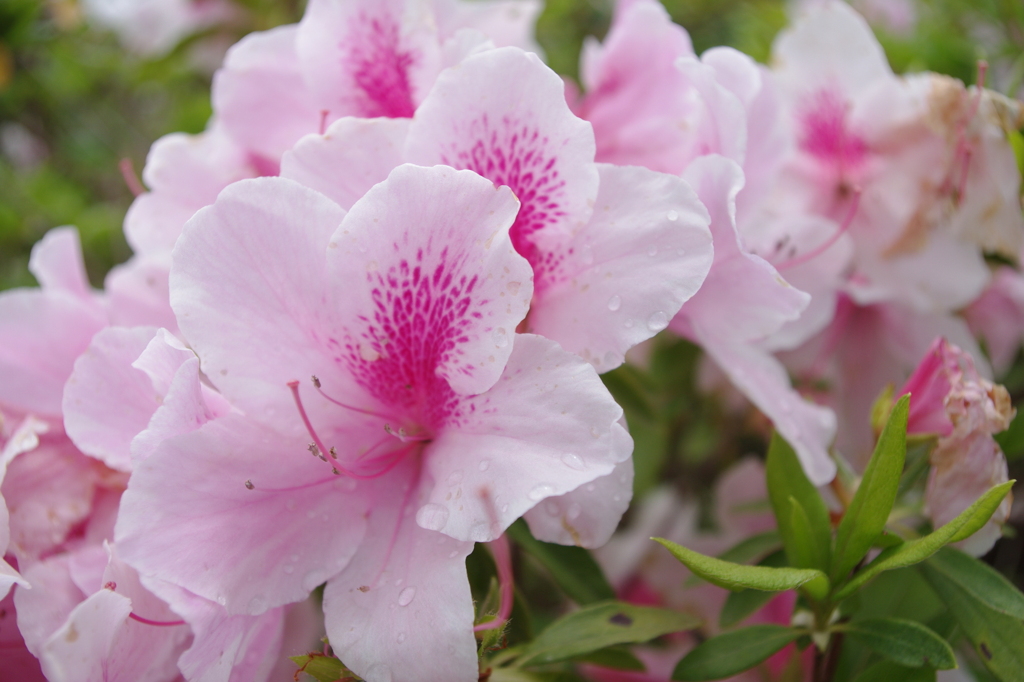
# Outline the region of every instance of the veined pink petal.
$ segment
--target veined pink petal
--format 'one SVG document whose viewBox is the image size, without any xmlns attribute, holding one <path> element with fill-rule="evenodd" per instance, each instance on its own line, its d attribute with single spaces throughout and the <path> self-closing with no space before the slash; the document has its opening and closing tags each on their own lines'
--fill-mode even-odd
<svg viewBox="0 0 1024 682">
<path fill-rule="evenodd" d="M 240 415 L 230 414 L 207 423 L 197 431 L 167 440 L 158 451 L 138 463 L 123 499 L 115 534 L 120 554 L 143 574 L 172 582 L 227 608 L 229 613 L 257 615 L 271 608 L 305 598 L 308 592 L 345 567 L 363 536 L 368 502 L 352 478 L 332 476 L 328 467 L 311 459 L 301 439 L 286 438 Z"/>
<path fill-rule="evenodd" d="M 528 330 L 550 338 L 593 364 L 602 373 L 620 365 L 627 350 L 661 331 L 702 284 L 713 259 L 708 213 L 688 184 L 679 178 L 636 167 L 619 167 L 599 163 L 600 187 L 591 222 L 573 238 L 560 281 L 537 293 L 528 320 Z"/>
<path fill-rule="evenodd" d="M 225 58 L 224 67 L 215 74 L 212 93 L 213 107 L 226 133 L 242 147 L 263 157 L 263 162 L 275 166 L 281 155 L 303 136 L 319 131 L 323 117 L 322 110 L 327 107 L 318 102 L 303 73 L 298 50 L 299 26 L 287 25 L 247 36 L 231 48 Z M 343 114 L 338 110 L 331 119 Z M 335 28 L 326 24 L 325 31 Z"/>
<path fill-rule="evenodd" d="M 86 273 L 77 229 L 70 227 L 62 227 L 49 230 L 40 241 L 33 247 L 29 263 L 30 270 L 44 291 L 61 291 L 75 296 L 87 302 L 91 302 L 93 296 Z"/>
<path fill-rule="evenodd" d="M 200 212 L 187 225 L 175 250 L 171 276 L 171 302 L 186 337 L 201 359 L 204 372 L 231 403 L 249 414 L 266 415 L 271 422 L 277 419 L 299 428 L 287 382 L 320 373 L 329 381 L 334 364 L 325 339 L 316 335 L 324 324 L 336 318 L 325 297 L 325 256 L 330 236 L 341 222 L 345 212 L 325 197 L 294 182 L 278 178 L 263 178 L 239 182 L 226 189 L 212 206 Z"/>
<path fill-rule="evenodd" d="M 490 541 L 517 518 L 548 497 L 562 495 L 607 474 L 631 455 L 632 440 L 621 435 L 615 422 L 621 417 L 621 408 L 610 399 L 592 366 L 543 337 L 519 334 L 515 338 L 513 350 L 501 379 L 489 392 L 463 400 L 460 427 L 444 431 L 428 448 L 424 468 L 424 485 L 430 502 L 417 510 L 417 522 L 426 529 L 437 530 L 460 540 Z M 560 415 L 556 421 L 543 415 Z"/>
<path fill-rule="evenodd" d="M 481 393 L 495 384 L 510 354 L 514 329 L 527 313 L 533 291 L 531 272 L 527 263 L 514 252 L 507 234 L 519 205 L 510 191 L 469 172 L 438 167 L 427 169 L 406 165 L 393 170 L 387 182 L 372 188 L 353 208 L 329 242 L 327 275 L 339 284 L 355 272 L 365 272 L 359 285 L 335 289 L 334 306 L 342 323 L 338 339 L 328 339 L 362 388 L 393 409 L 401 405 L 411 409 L 416 401 L 448 400 L 447 391 L 465 394 Z M 447 383 L 433 396 L 426 390 L 437 379 Z M 423 407 L 442 408 L 442 403 Z"/>
<path fill-rule="evenodd" d="M 381 478 L 371 484 L 381 490 L 374 497 L 392 502 L 374 508 L 365 539 L 346 570 L 328 581 L 323 598 L 328 637 L 336 654 L 355 672 L 368 682 L 416 680 L 420 682 L 473 682 L 478 676 L 475 640 L 472 633 L 473 605 L 465 570 L 465 558 L 472 550 L 473 542 L 459 541 L 419 526 L 410 511 L 421 502 L 416 496 L 415 462 L 406 463 L 388 482 Z"/>
<path fill-rule="evenodd" d="M 563 245 L 589 220 L 598 187 L 598 173 L 594 163 L 594 140 L 590 125 L 574 116 L 565 104 L 563 81 L 534 55 L 511 47 L 482 52 L 440 75 L 410 125 L 405 159 L 427 165 L 437 163 L 472 170 L 499 185 L 507 185 L 522 204 L 510 233 L 516 249 L 533 267 L 538 291 L 546 284 L 547 273 L 557 271 L 565 254 L 555 245 Z"/>
<path fill-rule="evenodd" d="M 329 112 L 330 120 L 343 116 L 410 118 L 440 69 L 440 42 L 432 9 L 428 3 L 415 0 L 311 0 L 299 27 L 298 53 L 306 81 L 321 107 Z"/>
<path fill-rule="evenodd" d="M 120 471 L 131 471 L 130 442 L 148 423 L 163 397 L 147 375 L 131 365 L 147 347 L 157 330 L 145 327 L 132 328 L 108 327 L 97 333 L 89 347 L 75 362 L 75 368 L 65 388 L 63 407 L 65 428 L 72 441 L 85 453 Z"/>
<path fill-rule="evenodd" d="M 539 15 L 543 9 L 543 4 L 538 0 L 487 0 L 483 2 L 460 0 L 431 0 L 442 39 L 450 38 L 460 29 L 468 28 L 477 30 L 489 38 L 498 47 L 511 46 L 538 53 L 541 51 L 534 38 L 534 26 Z"/>
<path fill-rule="evenodd" d="M 632 500 L 634 471 L 632 457 L 615 465 L 611 474 L 599 478 L 563 495 L 548 498 L 523 515 L 534 537 L 543 541 L 592 548 L 600 547 L 608 541 Z M 613 428 L 613 438 L 629 439 L 628 432 L 623 428 Z"/>
<path fill-rule="evenodd" d="M 402 155 L 409 124 L 409 120 L 384 118 L 366 119 L 346 117 L 336 121 L 321 135 L 311 135 L 302 139 L 282 158 L 281 175 L 323 193 L 347 210 L 374 185 L 386 179 L 392 170 L 403 163 Z"/>
<path fill-rule="evenodd" d="M 123 264 L 114 267 L 107 275 L 105 285 L 110 323 L 117 326 L 142 326 L 161 327 L 173 331 L 177 331 L 177 321 L 170 306 L 168 281 L 170 264 L 169 253 L 152 257 L 136 255 Z"/>
<path fill-rule="evenodd" d="M 69 564 L 73 555 L 65 553 L 57 555 L 30 566 L 25 571 L 26 584 L 31 585 L 31 589 L 17 589 L 14 594 L 14 603 L 17 609 L 18 628 L 21 632 L 28 650 L 37 656 L 41 656 L 44 644 L 64 623 L 73 610 L 88 594 L 72 578 Z"/>
</svg>

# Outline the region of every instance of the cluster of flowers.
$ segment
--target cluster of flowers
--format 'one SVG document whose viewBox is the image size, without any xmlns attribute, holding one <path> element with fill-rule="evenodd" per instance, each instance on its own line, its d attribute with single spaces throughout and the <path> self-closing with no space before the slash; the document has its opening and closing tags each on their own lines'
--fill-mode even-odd
<svg viewBox="0 0 1024 682">
<path fill-rule="evenodd" d="M 694 341 L 792 445 L 812 482 L 825 485 L 837 474 L 833 446 L 857 468 L 872 450 L 871 407 L 883 385 L 904 380 L 927 352 L 929 357 L 904 389 L 929 396 L 914 403 L 917 430 L 941 435 L 927 501 L 935 521 L 951 517 L 1008 474 L 992 437 L 1011 417 L 1008 397 L 984 378 L 990 370 L 974 339 L 984 338 L 996 372 L 1009 366 L 1024 336 L 1024 278 L 1012 264 L 991 268 L 986 255 L 1017 264 L 1024 242 L 1019 170 L 1006 135 L 1024 122 L 1021 104 L 936 74 L 895 76 L 866 23 L 842 2 L 818 2 L 776 40 L 771 70 L 726 47 L 695 55 L 688 37 L 655 0 L 620 0 L 607 39 L 584 46 L 581 93 L 544 65 L 530 36 L 539 5 L 529 0 L 311 0 L 302 22 L 249 36 L 231 49 L 213 83 L 214 118 L 201 136 L 169 135 L 154 144 L 143 173 L 146 186 L 124 220 L 134 258 L 109 274 L 103 293 L 88 287 L 74 229 L 55 229 L 33 250 L 31 268 L 41 288 L 0 294 L 0 555 L 5 673 L 20 679 L 79 680 L 267 680 L 290 674 L 285 654 L 299 653 L 324 625 L 332 648 L 350 669 L 370 682 L 478 679 L 473 607 L 464 561 L 476 542 L 494 542 L 521 516 L 539 540 L 594 548 L 608 542 L 632 496 L 632 444 L 618 407 L 597 375 L 623 364 L 628 350 L 666 329 Z M 977 553 L 993 543 L 1008 502 L 994 520 Z M 323 584 L 323 619 L 307 597 Z"/>
</svg>

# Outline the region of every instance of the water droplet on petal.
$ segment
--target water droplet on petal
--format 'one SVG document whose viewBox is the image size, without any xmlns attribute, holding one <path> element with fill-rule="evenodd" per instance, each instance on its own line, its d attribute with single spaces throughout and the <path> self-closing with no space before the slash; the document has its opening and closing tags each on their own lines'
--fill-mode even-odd
<svg viewBox="0 0 1024 682">
<path fill-rule="evenodd" d="M 569 507 L 567 511 L 567 517 L 570 522 L 578 518 L 582 514 L 582 509 L 580 505 L 576 503 L 572 503 Z"/>
<path fill-rule="evenodd" d="M 666 328 L 669 322 L 668 316 L 663 311 L 657 311 L 648 318 L 647 325 L 650 330 L 656 332 L 660 331 Z"/>
<path fill-rule="evenodd" d="M 490 461 L 486 459 L 480 461 L 479 466 L 479 470 L 482 472 L 487 471 L 490 465 Z"/>
<path fill-rule="evenodd" d="M 248 612 L 253 615 L 257 615 L 262 613 L 266 610 L 268 606 L 266 598 L 262 595 L 256 595 L 251 598 L 248 604 Z"/>
<path fill-rule="evenodd" d="M 621 297 L 617 295 L 613 295 L 608 302 L 608 309 L 613 312 L 618 310 L 621 306 Z"/>
<path fill-rule="evenodd" d="M 653 257 L 657 256 L 659 250 L 655 247 L 651 247 L 647 252 L 649 257 Z"/>
<path fill-rule="evenodd" d="M 539 484 L 532 489 L 528 494 L 528 498 L 533 501 L 538 501 L 553 494 L 554 490 L 549 484 Z"/>
<path fill-rule="evenodd" d="M 501 511 L 503 513 L 507 513 L 509 506 L 508 504 L 504 504 L 503 506 L 502 504 Z"/>
<path fill-rule="evenodd" d="M 455 470 L 448 476 L 447 480 L 449 485 L 452 486 L 458 485 L 463 479 L 463 470 Z"/>
<path fill-rule="evenodd" d="M 492 333 L 492 340 L 496 347 L 503 348 L 508 345 L 508 336 L 507 332 L 504 328 L 498 327 Z"/>
<path fill-rule="evenodd" d="M 445 527 L 450 513 L 447 507 L 434 503 L 428 503 L 419 508 L 416 514 L 416 520 L 418 525 L 423 528 L 428 530 L 439 531 Z"/>
<path fill-rule="evenodd" d="M 585 464 L 581 458 L 577 455 L 572 453 L 568 453 L 561 458 L 563 463 L 570 468 L 579 471 L 585 469 Z"/>
<path fill-rule="evenodd" d="M 215 601 L 222 606 L 226 606 L 226 597 L 223 595 L 218 595 L 215 597 Z"/>
<path fill-rule="evenodd" d="M 634 324 L 633 320 L 629 319 L 627 319 L 624 323 L 624 327 L 628 329 L 629 328 L 633 328 Z"/>
<path fill-rule="evenodd" d="M 592 483 L 586 485 L 585 490 L 588 492 L 594 492 L 596 489 L 596 485 Z"/>
<path fill-rule="evenodd" d="M 392 682 L 393 676 L 390 668 L 386 664 L 380 663 L 372 666 L 365 674 L 365 679 L 372 680 L 375 682 Z"/>
<path fill-rule="evenodd" d="M 416 592 L 415 588 L 411 587 L 407 587 L 399 593 L 398 600 L 399 606 L 407 606 L 412 602 L 415 596 Z"/>
<path fill-rule="evenodd" d="M 676 221 L 679 217 L 678 211 L 672 210 L 668 212 L 666 217 L 670 221 Z"/>
<path fill-rule="evenodd" d="M 406 633 L 402 632 L 398 634 L 397 638 L 397 642 L 400 644 L 404 643 L 406 639 Z"/>
</svg>

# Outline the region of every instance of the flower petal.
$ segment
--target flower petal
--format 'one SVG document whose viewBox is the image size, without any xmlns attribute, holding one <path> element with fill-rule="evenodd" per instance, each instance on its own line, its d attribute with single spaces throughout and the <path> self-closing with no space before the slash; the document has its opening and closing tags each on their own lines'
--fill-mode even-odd
<svg viewBox="0 0 1024 682">
<path fill-rule="evenodd" d="M 694 192 L 682 179 L 636 167 L 622 167 L 600 164 L 601 183 L 594 214 L 589 224 L 575 236 L 571 244 L 572 255 L 565 268 L 566 280 L 537 294 L 528 319 L 529 331 L 546 336 L 592 363 L 602 373 L 620 365 L 627 350 L 662 330 L 704 281 L 713 260 L 708 214 Z"/>
<path fill-rule="evenodd" d="M 427 449 L 423 484 L 430 502 L 417 510 L 417 520 L 421 526 L 461 540 L 488 541 L 498 536 L 509 524 L 546 498 L 562 495 L 607 474 L 631 455 L 632 441 L 623 435 L 617 421 L 623 415 L 590 365 L 542 336 L 516 334 L 512 355 L 500 380 L 489 392 L 463 400 L 461 424 L 442 433 Z"/>
</svg>

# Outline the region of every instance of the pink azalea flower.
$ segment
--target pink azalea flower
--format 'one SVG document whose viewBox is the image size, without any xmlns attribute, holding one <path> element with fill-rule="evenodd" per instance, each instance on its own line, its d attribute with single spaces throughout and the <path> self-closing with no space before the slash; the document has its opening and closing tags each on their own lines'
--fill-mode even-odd
<svg viewBox="0 0 1024 682">
<path fill-rule="evenodd" d="M 117 525 L 118 550 L 143 573 L 222 604 L 233 614 L 256 614 L 300 599 L 324 581 L 327 629 L 333 649 L 366 680 L 474 680 L 477 676 L 472 607 L 463 561 L 475 542 L 495 539 L 511 521 L 548 497 L 561 495 L 608 474 L 630 455 L 631 442 L 618 422 L 621 414 L 590 366 L 544 338 L 513 333 L 527 312 L 532 292 L 531 268 L 514 250 L 508 232 L 520 207 L 511 192 L 467 171 L 401 166 L 346 212 L 325 197 L 286 179 L 266 179 L 237 182 L 189 223 L 175 251 L 171 304 L 209 379 L 238 410 L 166 442 L 136 466 Z M 316 373 L 313 387 L 298 381 Z"/>
<path fill-rule="evenodd" d="M 1001 376 L 1010 368 L 1024 339 L 1024 278 L 1018 270 L 1005 266 L 996 269 L 989 287 L 962 312 L 972 332 L 984 342 L 996 375 Z"/>
<path fill-rule="evenodd" d="M 1007 389 L 985 379 L 978 373 L 971 356 L 942 338 L 937 338 L 911 377 L 898 394 L 911 393 L 911 410 L 907 433 L 937 433 L 940 437 L 930 457 L 932 466 L 925 498 L 928 511 L 935 525 L 939 526 L 953 519 L 990 488 L 1008 480 L 1007 464 L 1004 455 L 992 435 L 1006 429 L 1015 414 Z M 1009 515 L 1012 500 L 1008 495 L 983 529 L 959 545 L 976 556 L 986 553 L 1001 535 L 1000 528 Z"/>
<path fill-rule="evenodd" d="M 829 409 L 808 402 L 793 390 L 783 365 L 768 352 L 757 345 L 789 321 L 796 319 L 807 305 L 808 295 L 790 286 L 768 262 L 745 249 L 736 226 L 736 197 L 743 185 L 743 173 L 735 163 L 720 156 L 712 155 L 695 159 L 684 175 L 696 188 L 698 195 L 711 213 L 711 228 L 715 241 L 715 261 L 704 285 L 672 321 L 672 330 L 697 342 L 751 401 L 772 420 L 777 430 L 793 445 L 810 479 L 817 484 L 827 483 L 835 475 L 835 465 L 827 452 L 836 428 L 835 417 Z"/>
<path fill-rule="evenodd" d="M 687 184 L 676 178 L 639 169 L 594 163 L 594 137 L 589 125 L 573 115 L 564 102 L 562 80 L 533 55 L 514 48 L 502 48 L 471 56 L 457 67 L 443 72 L 410 121 L 341 119 L 323 135 L 304 138 L 283 160 L 281 174 L 315 189 L 347 207 L 400 163 L 443 164 L 473 171 L 512 190 L 522 203 L 511 231 L 512 244 L 532 265 L 534 281 L 532 304 L 523 330 L 548 337 L 592 363 L 601 373 L 620 365 L 627 349 L 661 331 L 686 299 L 700 287 L 711 259 L 705 211 Z"/>
</svg>

